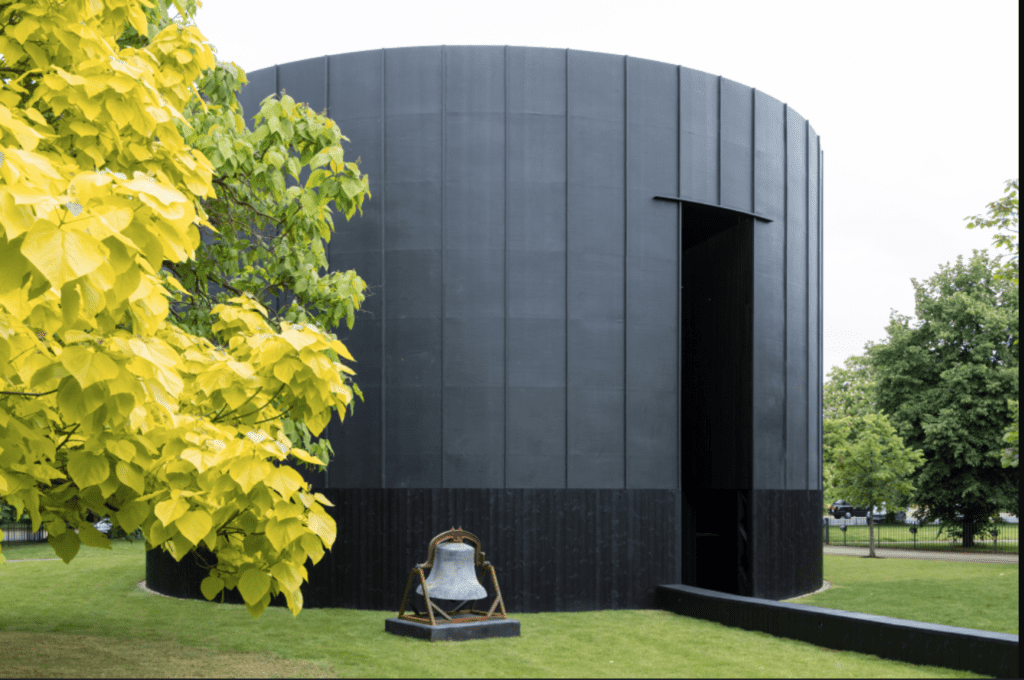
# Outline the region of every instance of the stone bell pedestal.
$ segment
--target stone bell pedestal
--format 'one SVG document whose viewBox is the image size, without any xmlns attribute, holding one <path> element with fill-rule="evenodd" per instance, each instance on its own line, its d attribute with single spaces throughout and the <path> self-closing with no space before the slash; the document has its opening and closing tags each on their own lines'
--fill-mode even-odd
<svg viewBox="0 0 1024 680">
<path fill-rule="evenodd" d="M 494 619 L 461 623 L 441 623 L 433 625 L 397 618 L 387 618 L 385 622 L 385 632 L 432 641 L 460 641 L 498 637 L 520 637 L 520 621 L 513 619 Z M 456 620 L 463 617 L 454 616 Z"/>
</svg>

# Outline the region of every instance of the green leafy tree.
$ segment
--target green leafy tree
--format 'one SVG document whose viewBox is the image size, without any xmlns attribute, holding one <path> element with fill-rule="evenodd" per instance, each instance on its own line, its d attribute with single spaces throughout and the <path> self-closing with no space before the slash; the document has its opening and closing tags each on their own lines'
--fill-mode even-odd
<svg viewBox="0 0 1024 680">
<path fill-rule="evenodd" d="M 940 271 L 923 284 L 913 280 L 919 326 L 912 328 L 907 317 L 892 312 L 887 330 L 887 342 L 867 348 L 877 385 L 877 402 L 908 446 L 925 451 L 925 463 L 915 475 L 913 503 L 923 509 L 927 520 L 939 519 L 952 526 L 954 535 L 961 534 L 960 516 L 966 521 L 962 536 L 964 547 L 972 547 L 974 535 L 981 533 L 1000 508 L 1016 509 L 1018 501 L 1017 474 L 998 463 L 1004 432 L 1013 419 L 1009 403 L 1018 393 L 1018 287 L 1006 278 L 995 278 L 1000 258 L 990 259 L 985 251 L 976 251 L 967 263 L 959 256 L 955 265 L 940 266 Z"/>
<path fill-rule="evenodd" d="M 906 447 L 884 414 L 868 413 L 863 415 L 849 416 L 825 420 L 823 424 L 823 446 L 830 451 L 834 461 L 833 485 L 836 493 L 852 504 L 871 508 L 884 504 L 893 509 L 914 490 L 910 477 L 923 461 L 922 451 Z M 873 516 L 868 512 L 869 540 L 869 557 L 876 557 L 875 550 Z"/>
<path fill-rule="evenodd" d="M 1013 414 L 1013 422 L 1004 434 L 1003 440 L 1008 446 L 1002 450 L 1000 457 L 1000 461 L 1003 467 L 1008 467 L 1019 468 L 1019 402 L 1016 400 L 1008 400 L 1008 406 Z M 1014 514 L 1018 514 L 1015 512 L 1020 508 L 1014 507 Z"/>
<path fill-rule="evenodd" d="M 12 522 L 19 520 L 20 517 L 14 507 L 0 501 L 0 524 Z"/>
<path fill-rule="evenodd" d="M 148 17 L 168 4 L 128 0 L 56 3 L 40 0 L 0 5 L 0 241 L 0 457 L 0 499 L 30 516 L 34 531 L 44 526 L 57 555 L 69 562 L 82 546 L 111 547 L 88 518 L 106 515 L 127 534 L 141 529 L 149 549 L 166 549 L 176 560 L 203 545 L 218 559 L 202 587 L 208 599 L 227 588 L 238 588 L 252 616 L 259 616 L 275 594 L 283 594 L 295 615 L 301 610 L 306 560 L 318 561 L 335 540 L 336 526 L 324 507 L 328 499 L 312 492 L 290 463 L 322 464 L 287 435 L 285 414 L 318 435 L 336 409 L 343 416 L 355 396 L 345 361 L 353 360 L 342 342 L 314 323 L 296 323 L 271 312 L 247 291 L 209 304 L 209 337 L 170 322 L 170 302 L 194 298 L 178 278 L 200 246 L 200 228 L 219 234 L 205 208 L 218 214 L 214 163 L 190 139 L 210 150 L 216 126 L 191 125 L 182 113 L 199 104 L 195 84 L 216 67 L 213 51 L 196 27 L 173 22 L 151 26 Z M 307 197 L 308 181 L 296 192 L 270 193 L 270 199 L 297 199 L 303 218 L 290 224 L 329 237 L 326 206 Z M 320 183 L 352 181 L 354 170 L 326 146 L 309 158 Z M 278 126 L 298 128 L 304 112 L 282 100 Z M 127 24 L 138 35 L 120 45 Z M 191 6 L 175 1 L 174 6 L 186 17 Z M 238 119 L 221 109 L 238 134 Z M 277 186 L 276 173 L 265 170 L 268 183 Z M 330 131 L 316 139 L 336 140 Z"/>
<path fill-rule="evenodd" d="M 869 414 L 878 413 L 875 401 L 875 386 L 870 365 L 864 356 L 855 355 L 846 359 L 843 367 L 836 366 L 830 369 L 823 390 L 823 419 L 827 421 L 847 417 L 860 418 Z M 823 511 L 842 496 L 835 490 L 835 450 L 829 447 L 823 447 Z"/>
<path fill-rule="evenodd" d="M 994 245 L 998 248 L 1004 248 L 1010 251 L 1012 257 L 993 275 L 999 279 L 1010 279 L 1019 289 L 1019 179 L 1006 181 L 1003 198 L 988 204 L 988 217 L 977 215 L 965 218 L 968 229 L 981 228 L 994 228 L 998 232 L 993 237 Z M 1015 400 L 1008 400 L 1014 415 L 1013 422 L 1004 433 L 1003 439 L 1009 446 L 997 452 L 1001 463 L 1004 467 L 1019 467 L 1019 449 L 1018 445 L 1019 427 L 1019 402 Z M 1015 339 L 1014 344 L 1018 343 L 1020 339 Z"/>
<path fill-rule="evenodd" d="M 843 367 L 834 367 L 829 371 L 823 390 L 823 418 L 834 419 L 849 416 L 861 416 L 878 412 L 875 393 L 876 387 L 873 372 L 869 361 L 862 355 L 855 355 L 846 359 Z"/>
<path fill-rule="evenodd" d="M 1004 191 L 1004 197 L 988 204 L 988 217 L 977 215 L 964 218 L 968 229 L 983 228 L 994 228 L 998 232 L 993 237 L 993 243 L 998 248 L 1004 248 L 1010 251 L 1011 255 L 1009 260 L 996 270 L 994 276 L 998 279 L 1009 279 L 1019 286 L 1019 202 L 1018 197 L 1019 179 L 1006 180 Z"/>
</svg>

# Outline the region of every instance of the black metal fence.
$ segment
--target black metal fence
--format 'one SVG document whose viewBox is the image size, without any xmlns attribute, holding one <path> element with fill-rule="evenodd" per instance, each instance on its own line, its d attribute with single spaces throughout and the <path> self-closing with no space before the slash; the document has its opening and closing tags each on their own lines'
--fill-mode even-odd
<svg viewBox="0 0 1024 680">
<path fill-rule="evenodd" d="M 42 529 L 33 533 L 31 526 L 31 522 L 26 520 L 0 524 L 0 532 L 4 534 L 3 541 L 4 544 L 24 542 L 41 542 L 47 540 L 48 533 Z"/>
<path fill-rule="evenodd" d="M 875 523 L 873 527 L 875 546 L 885 548 L 936 550 L 963 550 L 962 532 L 972 529 L 963 523 L 955 525 L 945 524 L 930 524 L 894 523 Z M 823 520 L 823 543 L 827 545 L 837 545 L 857 547 L 867 547 L 869 542 L 869 529 L 864 518 L 837 520 L 826 516 Z M 974 534 L 973 549 L 1019 553 L 1019 523 L 997 520 L 994 524 Z"/>
</svg>

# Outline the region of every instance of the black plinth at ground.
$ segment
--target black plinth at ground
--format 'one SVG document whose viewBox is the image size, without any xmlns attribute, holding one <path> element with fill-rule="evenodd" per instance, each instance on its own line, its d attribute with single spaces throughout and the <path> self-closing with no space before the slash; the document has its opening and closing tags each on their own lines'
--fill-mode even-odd
<svg viewBox="0 0 1024 680">
<path fill-rule="evenodd" d="M 433 641 L 460 641 L 501 637 L 520 637 L 520 621 L 512 619 L 494 619 L 461 623 L 448 623 L 432 625 L 396 618 L 388 618 L 385 622 L 385 632 Z"/>
</svg>

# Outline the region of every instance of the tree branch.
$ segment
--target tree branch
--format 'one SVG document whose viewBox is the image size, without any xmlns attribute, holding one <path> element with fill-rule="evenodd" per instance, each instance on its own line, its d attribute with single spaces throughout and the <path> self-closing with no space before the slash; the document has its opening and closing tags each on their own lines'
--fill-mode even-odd
<svg viewBox="0 0 1024 680">
<path fill-rule="evenodd" d="M 282 384 L 277 391 L 264 405 L 264 406 L 257 409 L 242 416 L 237 416 L 238 420 L 244 418 L 259 412 L 271 404 L 283 390 L 286 385 Z M 255 393 L 234 411 L 240 409 L 246 403 L 258 394 L 259 390 Z"/>
<path fill-rule="evenodd" d="M 27 396 L 33 397 L 44 396 L 57 392 L 59 388 L 47 392 L 39 393 L 22 392 L 14 391 L 0 391 L 0 395 Z"/>
</svg>

